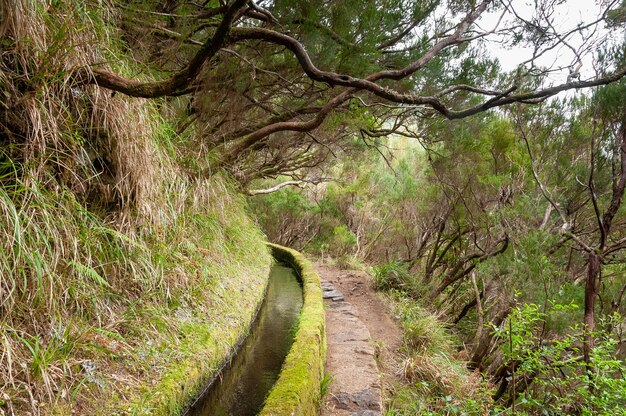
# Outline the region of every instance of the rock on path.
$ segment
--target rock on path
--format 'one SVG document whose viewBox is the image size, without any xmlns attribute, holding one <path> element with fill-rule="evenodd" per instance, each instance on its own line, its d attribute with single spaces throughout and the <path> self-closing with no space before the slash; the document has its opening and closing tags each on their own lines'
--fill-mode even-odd
<svg viewBox="0 0 626 416">
<path fill-rule="evenodd" d="M 371 342 L 370 332 L 359 317 L 359 313 L 352 304 L 344 300 L 343 293 L 335 289 L 334 285 L 325 279 L 322 282 L 323 296 L 327 301 L 326 326 L 327 333 L 328 355 L 326 367 L 332 379 L 326 399 L 326 405 L 321 415 L 328 416 L 380 416 L 382 409 L 382 392 L 381 379 L 375 359 L 375 350 Z"/>
</svg>

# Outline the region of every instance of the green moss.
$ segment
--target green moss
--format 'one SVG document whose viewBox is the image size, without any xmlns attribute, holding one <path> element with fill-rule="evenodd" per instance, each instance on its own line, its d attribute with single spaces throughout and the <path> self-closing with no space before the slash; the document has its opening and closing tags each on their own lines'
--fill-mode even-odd
<svg viewBox="0 0 626 416">
<path fill-rule="evenodd" d="M 148 371 L 155 374 L 147 378 L 129 401 L 103 413 L 122 413 L 138 415 L 167 415 L 180 414 L 204 386 L 219 370 L 229 358 L 238 342 L 247 336 L 255 312 L 262 302 L 272 259 L 259 231 L 245 215 L 241 201 L 235 199 L 228 208 L 230 219 L 222 223 L 213 239 L 202 237 L 202 243 L 196 254 L 209 250 L 211 255 L 202 254 L 199 258 L 194 258 L 191 252 L 189 265 L 197 270 L 197 287 L 193 294 L 187 294 L 159 310 L 149 312 L 151 316 L 165 320 L 170 333 L 161 340 L 163 347 L 158 351 L 149 355 L 151 359 Z M 182 310 L 187 314 L 176 318 L 172 325 L 172 316 Z"/>
<path fill-rule="evenodd" d="M 325 324 L 325 316 L 320 279 L 309 261 L 297 251 L 276 245 L 270 244 L 274 257 L 281 261 L 291 264 L 297 271 L 302 281 L 304 293 L 304 300 L 298 327 L 294 342 L 282 368 L 279 378 L 267 397 L 265 405 L 259 416 L 310 415 L 318 415 L 320 410 L 321 390 L 326 353 Z"/>
</svg>

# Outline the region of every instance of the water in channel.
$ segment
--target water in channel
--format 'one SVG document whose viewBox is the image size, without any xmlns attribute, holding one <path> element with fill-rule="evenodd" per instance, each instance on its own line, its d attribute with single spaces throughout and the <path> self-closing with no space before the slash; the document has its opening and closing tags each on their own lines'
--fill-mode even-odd
<svg viewBox="0 0 626 416">
<path fill-rule="evenodd" d="M 271 269 L 266 297 L 250 333 L 241 349 L 221 376 L 203 397 L 186 414 L 193 416 L 254 416 L 261 410 L 265 397 L 278 378 L 282 364 L 292 344 L 294 331 L 303 300 L 302 288 L 291 268 L 276 264 Z"/>
</svg>

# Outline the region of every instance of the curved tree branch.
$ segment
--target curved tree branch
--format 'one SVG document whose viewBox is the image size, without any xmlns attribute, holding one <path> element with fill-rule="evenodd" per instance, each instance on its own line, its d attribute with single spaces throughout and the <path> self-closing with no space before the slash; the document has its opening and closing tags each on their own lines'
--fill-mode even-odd
<svg viewBox="0 0 626 416">
<path fill-rule="evenodd" d="M 347 75 L 321 70 L 316 67 L 302 44 L 291 36 L 271 30 L 262 28 L 232 28 L 231 37 L 234 41 L 251 40 L 259 40 L 266 41 L 281 45 L 292 51 L 298 60 L 305 73 L 313 80 L 331 84 L 368 90 L 382 97 L 395 101 L 399 95 L 382 87 L 374 82 L 382 79 L 401 80 L 414 73 L 427 65 L 438 53 L 449 47 L 463 42 L 462 35 L 470 26 L 484 11 L 492 0 L 484 0 L 481 4 L 466 16 L 458 25 L 454 33 L 438 41 L 425 53 L 419 58 L 404 68 L 391 70 L 385 70 L 373 73 L 365 78 L 357 78 Z"/>
<path fill-rule="evenodd" d="M 247 4 L 249 0 L 235 0 L 229 8 L 224 12 L 222 20 L 212 37 L 204 43 L 185 68 L 175 73 L 167 79 L 151 82 L 143 82 L 135 80 L 131 80 L 101 69 L 93 69 L 89 71 L 82 69 L 76 74 L 76 78 L 84 83 L 90 83 L 134 97 L 153 98 L 185 94 L 189 91 L 189 87 L 199 73 L 204 63 L 215 55 L 227 42 L 227 37 L 231 29 L 232 24 L 241 9 Z"/>
<path fill-rule="evenodd" d="M 289 180 L 278 184 L 269 188 L 248 190 L 246 192 L 248 195 L 253 196 L 267 194 L 275 192 L 283 188 L 290 186 L 296 186 L 300 188 L 304 188 L 306 184 L 311 184 L 315 185 L 321 183 L 330 181 L 330 179 L 324 178 L 319 178 L 315 179 Z"/>
<path fill-rule="evenodd" d="M 531 103 L 540 102 L 565 90 L 586 88 L 608 84 L 617 81 L 626 75 L 626 67 L 622 68 L 610 75 L 586 81 L 569 82 L 540 90 L 511 95 L 518 87 L 514 86 L 502 92 L 492 91 L 470 86 L 458 86 L 452 90 L 448 89 L 435 96 L 422 96 L 414 94 L 405 94 L 383 87 L 375 82 L 383 79 L 400 80 L 414 73 L 425 66 L 440 52 L 445 48 L 465 42 L 462 35 L 487 7 L 489 0 L 485 0 L 458 25 L 454 33 L 442 39 L 417 60 L 404 68 L 395 70 L 386 70 L 373 73 L 364 78 L 357 78 L 344 74 L 321 70 L 316 67 L 302 44 L 295 39 L 287 35 L 267 29 L 259 28 L 233 28 L 231 37 L 234 41 L 253 40 L 265 41 L 281 45 L 293 52 L 307 76 L 313 80 L 335 86 L 341 86 L 350 87 L 356 90 L 365 90 L 389 101 L 405 104 L 430 106 L 448 119 L 460 119 L 497 107 L 517 102 Z M 456 90 L 464 90 L 494 97 L 478 105 L 460 110 L 453 110 L 437 97 Z"/>
<path fill-rule="evenodd" d="M 411 93 L 404 94 L 382 86 L 376 82 L 384 79 L 399 80 L 406 78 L 424 67 L 439 53 L 446 48 L 466 42 L 462 35 L 485 10 L 492 0 L 484 0 L 457 25 L 453 33 L 441 39 L 419 58 L 404 68 L 378 71 L 364 78 L 358 78 L 347 75 L 318 69 L 301 43 L 291 36 L 268 29 L 255 27 L 230 28 L 238 11 L 246 5 L 247 0 L 236 0 L 228 9 L 214 36 L 203 45 L 186 68 L 176 73 L 165 80 L 145 83 L 124 78 L 102 70 L 93 70 L 92 77 L 87 80 L 101 86 L 133 96 L 150 98 L 168 95 L 179 95 L 190 91 L 189 87 L 199 72 L 204 62 L 212 57 L 226 44 L 249 40 L 260 40 L 283 46 L 291 51 L 308 77 L 314 81 L 323 82 L 333 86 L 341 86 L 353 88 L 353 92 L 364 90 L 389 101 L 403 104 L 428 106 L 450 119 L 458 119 L 470 116 L 492 108 L 517 102 L 536 103 L 565 90 L 586 88 L 613 83 L 626 75 L 626 68 L 621 68 L 613 74 L 592 80 L 571 82 L 539 90 L 513 95 L 514 86 L 503 92 L 492 91 L 470 86 L 461 86 L 443 91 L 435 96 L 423 96 Z M 481 104 L 461 110 L 452 110 L 438 97 L 459 89 L 481 94 L 495 96 Z M 297 131 L 302 131 L 300 125 L 296 125 Z"/>
<path fill-rule="evenodd" d="M 299 180 L 289 180 L 291 181 L 286 181 L 278 184 L 272 187 L 263 189 L 259 189 L 247 190 L 246 193 L 251 196 L 267 194 L 275 192 L 285 187 L 290 186 L 297 186 L 302 188 L 305 181 Z"/>
<path fill-rule="evenodd" d="M 349 88 L 329 100 L 312 119 L 307 121 L 281 120 L 251 132 L 232 147 L 218 165 L 223 166 L 231 163 L 244 151 L 258 145 L 267 136 L 280 131 L 310 131 L 320 126 L 326 117 L 336 108 L 360 91 L 364 91 L 398 104 L 430 107 L 449 119 L 460 119 L 497 107 L 517 102 L 536 103 L 566 90 L 592 87 L 612 83 L 626 76 L 626 66 L 610 75 L 591 80 L 571 82 L 543 89 L 513 94 L 517 87 L 513 86 L 502 92 L 488 90 L 466 85 L 460 85 L 448 88 L 434 96 L 424 96 L 413 93 L 402 93 L 377 84 L 383 80 L 401 80 L 422 69 L 444 49 L 467 42 L 463 35 L 488 7 L 492 0 L 484 0 L 465 16 L 450 35 L 440 38 L 420 58 L 403 68 L 377 71 L 364 78 L 322 70 L 316 67 L 302 44 L 296 39 L 286 34 L 259 27 L 232 27 L 232 24 L 249 0 L 235 0 L 227 10 L 213 37 L 206 41 L 186 67 L 165 80 L 145 83 L 128 79 L 98 69 L 82 76 L 85 81 L 129 95 L 149 98 L 183 94 L 193 91 L 192 84 L 206 61 L 212 57 L 227 44 L 255 40 L 283 46 L 293 53 L 304 72 L 311 80 Z M 451 109 L 439 97 L 460 90 L 466 91 L 491 97 L 483 103 L 460 110 Z"/>
<path fill-rule="evenodd" d="M 281 131 L 292 131 L 307 132 L 319 127 L 330 112 L 340 105 L 353 97 L 354 90 L 347 90 L 328 101 L 313 118 L 307 121 L 284 121 L 271 124 L 263 127 L 247 136 L 228 151 L 218 163 L 217 168 L 228 166 L 242 153 L 255 145 L 263 139 L 271 134 Z"/>
</svg>

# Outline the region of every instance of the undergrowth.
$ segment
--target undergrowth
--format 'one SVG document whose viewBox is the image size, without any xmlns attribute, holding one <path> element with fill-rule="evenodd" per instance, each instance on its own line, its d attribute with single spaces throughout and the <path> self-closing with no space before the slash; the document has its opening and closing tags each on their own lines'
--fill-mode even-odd
<svg viewBox="0 0 626 416">
<path fill-rule="evenodd" d="M 392 289 L 398 289 L 402 290 L 408 294 L 413 294 L 418 293 L 417 283 L 409 271 L 409 267 L 407 263 L 397 260 L 379 265 L 376 265 L 372 268 L 373 282 L 376 289 L 384 291 Z"/>
<path fill-rule="evenodd" d="M 479 373 L 470 373 L 457 351 L 457 342 L 437 317 L 401 290 L 390 289 L 387 298 L 403 328 L 404 336 L 401 365 L 398 371 L 401 382 L 391 386 L 392 392 L 387 411 L 387 416 L 414 415 L 479 415 L 488 414 L 488 410 L 492 404 L 487 387 L 482 381 Z"/>
</svg>

